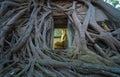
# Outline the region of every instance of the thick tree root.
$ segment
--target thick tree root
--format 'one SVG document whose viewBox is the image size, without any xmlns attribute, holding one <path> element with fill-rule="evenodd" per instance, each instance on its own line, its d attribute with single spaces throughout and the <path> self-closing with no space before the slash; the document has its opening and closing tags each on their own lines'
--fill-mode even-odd
<svg viewBox="0 0 120 77">
<path fill-rule="evenodd" d="M 101 6 L 102 4 L 98 2 L 102 0 L 96 1 L 92 0 L 92 2 L 88 0 L 77 0 L 72 3 L 65 5 L 62 6 L 50 1 L 49 0 L 44 2 L 44 0 L 13 0 L 15 1 L 7 0 L 0 0 L 0 55 L 0 77 L 120 77 L 120 59 L 119 61 L 120 52 L 119 29 L 113 32 L 108 32 L 98 24 L 95 18 L 95 5 L 91 4 L 96 2 L 96 6 Z M 73 29 L 73 37 L 71 43 L 73 48 L 68 49 L 64 50 L 53 50 L 51 47 L 52 43 L 52 38 L 54 22 L 53 15 L 55 13 L 61 13 L 66 15 L 70 24 L 67 26 L 71 26 Z M 83 6 L 89 9 L 85 12 L 87 13 L 83 19 L 83 21 L 80 20 L 81 16 L 78 11 L 81 6 L 81 1 Z M 106 8 L 104 11 L 109 12 Z M 113 15 L 115 19 L 116 16 Z"/>
</svg>

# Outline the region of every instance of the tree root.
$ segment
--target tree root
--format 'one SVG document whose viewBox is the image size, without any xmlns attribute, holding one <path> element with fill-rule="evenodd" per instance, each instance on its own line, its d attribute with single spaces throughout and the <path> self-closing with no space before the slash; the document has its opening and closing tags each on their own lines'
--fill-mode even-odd
<svg viewBox="0 0 120 77">
<path fill-rule="evenodd" d="M 98 4 L 101 0 L 98 1 L 80 0 L 73 1 L 73 4 L 69 3 L 71 4 L 60 6 L 62 5 L 57 5 L 53 2 L 49 1 L 44 2 L 44 0 L 21 0 L 23 1 L 18 0 L 10 1 L 12 0 L 2 1 L 0 0 L 0 16 L 2 17 L 0 20 L 0 73 L 0 77 L 55 77 L 107 77 L 105 76 L 114 77 L 119 77 L 120 75 L 120 62 L 119 58 L 120 54 L 120 43 L 118 39 L 120 39 L 119 34 L 119 30 L 112 32 L 108 32 L 98 24 L 95 18 L 95 8 L 97 5 L 96 6 L 91 3 L 95 3 Z M 59 50 L 59 53 L 52 49 L 53 36 L 52 36 L 54 28 L 54 21 L 53 17 L 54 13 L 63 13 L 67 17 L 69 22 L 68 26 L 70 26 L 73 28 L 74 32 L 72 36 L 73 37 L 71 41 L 71 47 L 75 47 L 73 48 L 69 48 L 65 50 Z M 87 8 L 86 14 L 82 21 L 81 22 L 81 17 L 82 17 L 79 12 L 79 8 L 83 7 L 82 6 Z M 8 6 L 10 6 L 13 8 L 8 9 Z M 3 4 L 7 4 L 6 3 L 8 4 L 3 6 Z M 113 15 L 115 19 L 115 17 L 117 16 Z M 98 5 L 101 6 L 102 4 Z M 108 12 L 108 10 L 105 11 Z M 5 13 L 4 15 L 2 14 Z"/>
</svg>

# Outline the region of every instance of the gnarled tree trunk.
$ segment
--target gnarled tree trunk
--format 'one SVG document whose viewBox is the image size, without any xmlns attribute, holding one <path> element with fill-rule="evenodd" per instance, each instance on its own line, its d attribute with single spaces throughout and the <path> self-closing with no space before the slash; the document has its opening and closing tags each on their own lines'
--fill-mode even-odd
<svg viewBox="0 0 120 77">
<path fill-rule="evenodd" d="M 120 75 L 120 59 L 119 61 L 120 55 L 120 45 L 119 28 L 120 17 L 119 15 L 120 11 L 107 4 L 101 0 L 70 0 L 70 5 L 69 3 L 64 6 L 62 6 L 58 5 L 51 1 L 37 0 L 12 0 L 14 1 L 8 0 L 0 0 L 0 77 L 12 77 L 10 76 L 17 77 L 87 77 L 85 76 L 92 77 L 107 77 L 105 76 L 114 77 L 119 77 Z M 57 52 L 51 48 L 52 36 L 54 23 L 53 14 L 54 12 L 63 13 L 67 16 L 68 20 L 74 31 L 75 32 L 71 43 L 74 47 L 73 49 L 69 48 L 65 50 L 61 50 L 60 52 Z M 104 11 L 113 25 L 110 26 L 116 26 L 116 28 L 114 32 L 107 31 L 101 26 L 98 23 L 95 18 L 95 6 L 100 7 L 102 11 Z M 80 15 L 78 11 L 77 13 L 77 8 L 80 8 L 79 4 L 83 4 L 87 9 L 87 13 L 84 18 L 82 22 L 80 19 L 81 17 Z"/>
</svg>

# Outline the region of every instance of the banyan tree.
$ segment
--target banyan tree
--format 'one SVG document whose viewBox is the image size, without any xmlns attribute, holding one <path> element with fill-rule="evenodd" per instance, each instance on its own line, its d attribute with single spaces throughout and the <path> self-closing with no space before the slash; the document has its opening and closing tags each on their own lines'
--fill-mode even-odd
<svg viewBox="0 0 120 77">
<path fill-rule="evenodd" d="M 120 77 L 120 11 L 115 8 L 102 0 L 0 0 L 0 77 Z"/>
</svg>

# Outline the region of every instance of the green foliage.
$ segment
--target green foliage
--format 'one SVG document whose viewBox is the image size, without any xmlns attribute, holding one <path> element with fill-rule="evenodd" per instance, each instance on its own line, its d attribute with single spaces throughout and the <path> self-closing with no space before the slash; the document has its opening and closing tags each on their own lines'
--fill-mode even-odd
<svg viewBox="0 0 120 77">
<path fill-rule="evenodd" d="M 120 1 L 118 0 L 103 0 L 110 4 L 114 6 L 115 8 L 120 9 Z"/>
<path fill-rule="evenodd" d="M 107 1 L 111 2 L 114 7 L 116 7 L 119 3 L 119 1 L 115 0 L 109 0 Z"/>
<path fill-rule="evenodd" d="M 118 8 L 120 11 L 120 6 Z"/>
<path fill-rule="evenodd" d="M 55 29 L 54 32 L 54 36 L 57 37 L 61 37 L 62 33 L 62 29 Z"/>
</svg>

